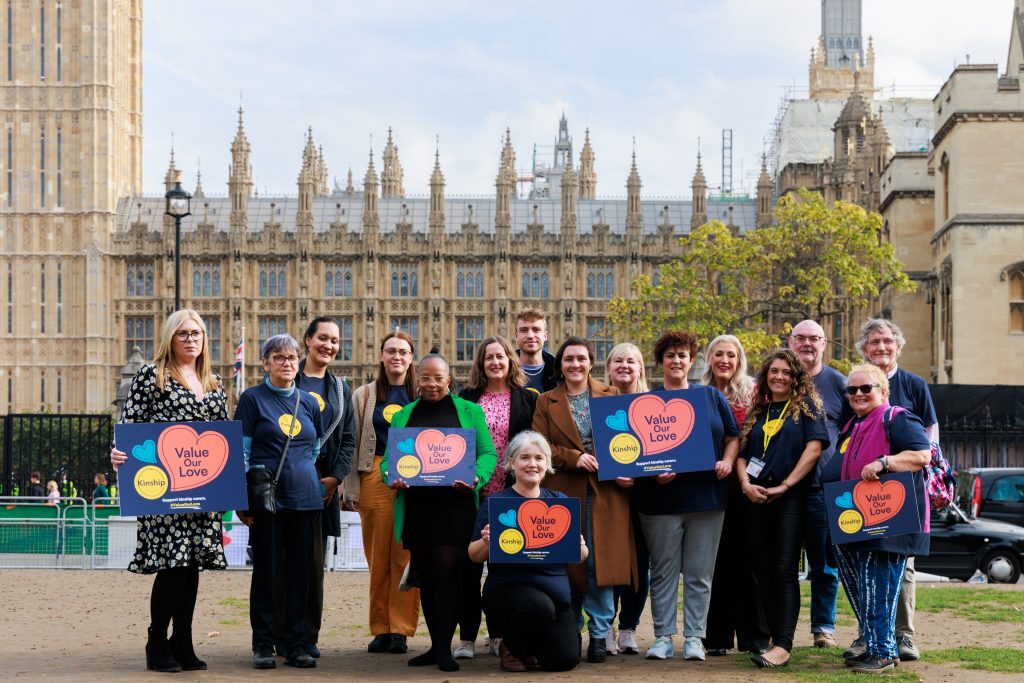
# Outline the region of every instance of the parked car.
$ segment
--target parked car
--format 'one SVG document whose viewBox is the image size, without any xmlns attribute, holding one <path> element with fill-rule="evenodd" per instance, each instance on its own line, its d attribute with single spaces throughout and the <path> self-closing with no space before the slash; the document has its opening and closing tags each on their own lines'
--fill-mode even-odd
<svg viewBox="0 0 1024 683">
<path fill-rule="evenodd" d="M 957 472 L 957 501 L 961 509 L 973 517 L 981 517 L 1001 521 L 1024 527 L 1024 468 L 969 468 Z"/>
<path fill-rule="evenodd" d="M 931 526 L 930 555 L 915 558 L 915 566 L 918 571 L 966 581 L 979 569 L 991 583 L 1015 583 L 1020 579 L 1021 569 L 1024 564 L 1024 528 L 1003 522 L 982 518 L 974 518 L 953 504 L 940 511 L 932 513 Z"/>
</svg>

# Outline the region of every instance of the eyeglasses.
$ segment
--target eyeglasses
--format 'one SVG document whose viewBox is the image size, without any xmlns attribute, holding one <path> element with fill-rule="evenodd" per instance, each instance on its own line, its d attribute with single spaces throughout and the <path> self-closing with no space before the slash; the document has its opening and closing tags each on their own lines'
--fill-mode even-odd
<svg viewBox="0 0 1024 683">
<path fill-rule="evenodd" d="M 871 393 L 874 388 L 879 387 L 879 384 L 867 384 L 856 386 L 847 386 L 846 391 L 848 395 L 853 396 L 859 392 L 866 395 Z"/>
<path fill-rule="evenodd" d="M 418 376 L 417 381 L 422 385 L 433 385 L 431 384 L 443 385 L 449 378 L 445 376 Z"/>
<path fill-rule="evenodd" d="M 405 349 L 386 348 L 383 350 L 383 354 L 392 356 L 407 357 L 412 356 L 412 352 Z"/>
<path fill-rule="evenodd" d="M 272 362 L 276 364 L 281 366 L 290 365 L 297 365 L 299 361 L 298 356 L 285 356 L 275 355 L 271 357 Z"/>
<path fill-rule="evenodd" d="M 816 344 L 825 337 L 817 336 L 793 335 L 792 334 L 792 338 L 796 340 L 797 342 L 802 344 L 808 342 L 812 344 Z"/>
<path fill-rule="evenodd" d="M 189 331 L 177 331 L 174 336 L 179 342 L 186 342 L 190 340 L 194 340 L 198 341 L 202 339 L 204 335 L 203 330 L 193 330 Z"/>
</svg>

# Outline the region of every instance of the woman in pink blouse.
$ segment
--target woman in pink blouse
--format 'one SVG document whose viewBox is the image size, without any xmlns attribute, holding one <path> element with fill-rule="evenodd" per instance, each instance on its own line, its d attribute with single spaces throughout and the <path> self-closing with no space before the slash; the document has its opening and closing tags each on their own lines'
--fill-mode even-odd
<svg viewBox="0 0 1024 683">
<path fill-rule="evenodd" d="M 511 439 L 521 432 L 531 429 L 537 394 L 525 389 L 526 378 L 509 341 L 499 335 L 484 340 L 478 348 L 468 383 L 460 394 L 461 398 L 478 403 L 484 412 L 498 458 L 498 463 L 491 478 L 481 491 L 481 505 L 486 496 L 506 488 L 505 450 Z M 472 563 L 473 575 L 465 577 L 460 609 L 460 643 L 453 654 L 457 658 L 472 658 L 475 654 L 475 642 L 479 629 L 482 614 L 480 586 L 483 564 Z M 492 651 L 497 651 L 497 639 L 501 634 L 490 633 Z"/>
</svg>

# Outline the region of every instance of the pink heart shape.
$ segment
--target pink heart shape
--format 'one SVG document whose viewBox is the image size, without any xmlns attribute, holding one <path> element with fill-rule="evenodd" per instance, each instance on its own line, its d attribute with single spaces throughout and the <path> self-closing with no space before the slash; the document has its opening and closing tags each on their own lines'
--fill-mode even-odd
<svg viewBox="0 0 1024 683">
<path fill-rule="evenodd" d="M 467 444 L 464 438 L 455 434 L 447 436 L 435 429 L 426 429 L 418 434 L 415 440 L 414 449 L 423 464 L 423 473 L 434 473 L 452 468 L 462 460 L 466 453 Z"/>
<path fill-rule="evenodd" d="M 162 430 L 157 443 L 157 456 L 170 477 L 170 491 L 183 491 L 198 488 L 216 479 L 224 469 L 228 460 L 229 448 L 226 438 L 218 432 L 208 431 L 200 435 L 189 425 L 175 425 Z"/>
<path fill-rule="evenodd" d="M 645 394 L 633 400 L 629 407 L 628 416 L 630 427 L 640 440 L 644 456 L 653 455 L 670 450 L 682 444 L 691 434 L 694 422 L 694 409 L 688 401 L 676 398 L 666 402 L 655 394 Z"/>
</svg>

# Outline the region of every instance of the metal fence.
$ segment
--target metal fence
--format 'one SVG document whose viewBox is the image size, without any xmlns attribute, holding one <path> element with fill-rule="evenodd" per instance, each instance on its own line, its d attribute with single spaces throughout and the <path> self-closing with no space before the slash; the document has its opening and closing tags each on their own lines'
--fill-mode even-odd
<svg viewBox="0 0 1024 683">
<path fill-rule="evenodd" d="M 973 420 L 963 417 L 959 420 L 948 420 L 940 425 L 939 439 L 944 454 L 954 468 L 989 467 L 1024 467 L 1024 429 L 1018 427 L 1010 420 L 994 420 L 990 417 Z"/>
<path fill-rule="evenodd" d="M 104 498 L 87 502 L 83 497 L 64 497 L 55 499 L 0 496 L 0 568 L 93 569 L 126 569 L 135 553 L 137 535 L 135 516 L 121 516 L 117 498 Z M 357 513 L 342 513 L 341 537 L 329 539 L 326 568 L 331 571 L 359 571 L 367 568 L 362 546 L 361 529 Z M 224 521 L 224 551 L 230 569 L 250 569 L 249 528 L 229 515 Z"/>
</svg>

